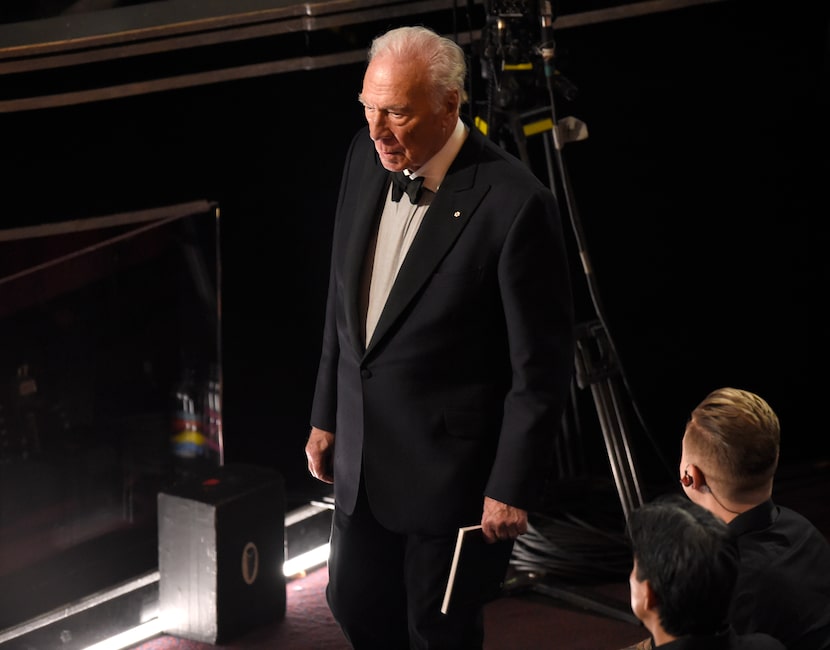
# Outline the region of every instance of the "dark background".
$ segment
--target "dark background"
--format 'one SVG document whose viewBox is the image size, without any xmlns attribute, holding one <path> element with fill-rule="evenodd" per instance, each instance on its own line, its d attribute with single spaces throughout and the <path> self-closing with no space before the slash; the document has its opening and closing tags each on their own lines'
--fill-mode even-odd
<svg viewBox="0 0 830 650">
<path fill-rule="evenodd" d="M 810 462 L 828 457 L 817 389 L 825 384 L 824 339 L 815 328 L 815 307 L 826 297 L 826 267 L 814 217 L 827 216 L 823 190 L 826 183 L 827 49 L 828 20 L 825 3 L 734 0 L 556 30 L 556 68 L 580 90 L 575 100 L 555 99 L 558 117 L 573 115 L 588 124 L 589 139 L 565 146 L 564 155 L 593 276 L 627 381 L 621 383 L 631 436 L 647 480 L 673 479 L 683 427 L 690 409 L 715 387 L 731 385 L 758 392 L 778 411 L 783 423 L 782 462 Z M 362 62 L 85 104 L 1 114 L 3 222 L 10 226 L 109 214 L 199 199 L 217 201 L 221 210 L 225 462 L 251 462 L 277 468 L 286 478 L 288 491 L 299 493 L 311 487 L 303 452 L 322 328 L 332 218 L 344 153 L 363 116 L 356 100 L 364 68 Z M 607 475 L 608 467 L 589 390 L 576 388 L 572 416 L 580 425 L 565 446 L 591 474 Z M 581 321 L 596 317 L 569 222 L 575 286 Z M 545 180 L 545 163 L 534 145 L 533 169 Z"/>
</svg>

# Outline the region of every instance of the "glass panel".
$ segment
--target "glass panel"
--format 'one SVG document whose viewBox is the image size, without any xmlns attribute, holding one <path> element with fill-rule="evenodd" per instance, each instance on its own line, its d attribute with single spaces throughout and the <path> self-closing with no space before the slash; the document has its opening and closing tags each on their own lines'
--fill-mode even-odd
<svg viewBox="0 0 830 650">
<path fill-rule="evenodd" d="M 206 202 L 193 202 L 150 211 L 0 231 L 0 425 L 0 631 L 157 568 L 157 492 L 182 474 L 222 463 L 219 228 L 218 209 Z"/>
</svg>

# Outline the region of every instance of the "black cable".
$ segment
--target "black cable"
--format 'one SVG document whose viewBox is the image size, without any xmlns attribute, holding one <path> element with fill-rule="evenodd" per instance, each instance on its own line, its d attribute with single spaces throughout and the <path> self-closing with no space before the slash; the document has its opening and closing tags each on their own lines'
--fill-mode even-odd
<svg viewBox="0 0 830 650">
<path fill-rule="evenodd" d="M 516 540 L 510 563 L 515 570 L 542 574 L 580 583 L 621 580 L 627 576 L 631 567 L 631 555 L 630 548 L 623 533 L 616 534 L 590 524 L 571 515 L 559 519 L 544 515 L 533 514 L 526 533 Z"/>
</svg>

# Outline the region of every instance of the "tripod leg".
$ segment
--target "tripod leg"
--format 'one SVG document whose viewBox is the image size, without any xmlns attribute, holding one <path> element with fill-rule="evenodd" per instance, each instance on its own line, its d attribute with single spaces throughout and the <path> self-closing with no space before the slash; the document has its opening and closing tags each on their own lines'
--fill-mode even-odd
<svg viewBox="0 0 830 650">
<path fill-rule="evenodd" d="M 626 520 L 632 509 L 644 503 L 632 449 L 627 431 L 618 388 L 615 382 L 618 372 L 612 347 L 600 322 L 594 322 L 580 325 L 577 342 L 576 375 L 578 385 L 582 388 L 590 386 L 597 414 L 600 424 L 612 473 Z"/>
<path fill-rule="evenodd" d="M 596 407 L 613 476 L 626 520 L 634 509 L 644 502 L 629 439 L 620 407 L 617 388 L 611 377 L 590 386 Z"/>
<path fill-rule="evenodd" d="M 516 146 L 519 157 L 528 167 L 531 167 L 531 163 L 527 145 L 527 141 L 524 132 L 523 126 L 519 115 L 514 113 L 509 116 L 514 142 Z"/>
<path fill-rule="evenodd" d="M 560 200 L 557 191 L 553 170 L 555 169 L 552 153 L 553 131 L 549 133 L 543 133 L 543 140 L 549 187 L 558 203 Z"/>
</svg>

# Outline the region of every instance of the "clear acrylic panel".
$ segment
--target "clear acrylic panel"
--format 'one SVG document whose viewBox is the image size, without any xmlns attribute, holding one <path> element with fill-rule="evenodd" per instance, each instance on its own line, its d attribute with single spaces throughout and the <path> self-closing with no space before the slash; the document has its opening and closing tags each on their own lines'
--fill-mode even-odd
<svg viewBox="0 0 830 650">
<path fill-rule="evenodd" d="M 157 564 L 157 493 L 183 474 L 222 464 L 221 393 L 221 280 L 218 207 L 208 202 L 198 201 L 137 212 L 0 230 L 0 415 L 0 632 L 156 568 Z"/>
</svg>

